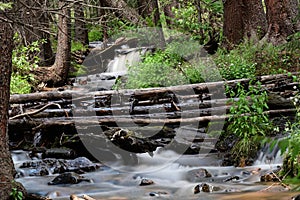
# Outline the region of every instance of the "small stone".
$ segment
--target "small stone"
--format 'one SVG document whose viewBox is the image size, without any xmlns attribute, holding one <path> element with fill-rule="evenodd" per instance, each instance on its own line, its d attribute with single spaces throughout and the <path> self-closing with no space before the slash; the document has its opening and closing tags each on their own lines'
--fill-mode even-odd
<svg viewBox="0 0 300 200">
<path fill-rule="evenodd" d="M 154 184 L 154 182 L 152 180 L 148 179 L 142 179 L 140 185 L 141 186 L 145 186 Z"/>
<path fill-rule="evenodd" d="M 204 192 L 212 192 L 210 190 L 210 186 L 206 183 L 201 183 L 203 184 L 199 184 L 195 186 L 194 190 L 194 194 L 200 193 L 201 191 Z"/>
</svg>

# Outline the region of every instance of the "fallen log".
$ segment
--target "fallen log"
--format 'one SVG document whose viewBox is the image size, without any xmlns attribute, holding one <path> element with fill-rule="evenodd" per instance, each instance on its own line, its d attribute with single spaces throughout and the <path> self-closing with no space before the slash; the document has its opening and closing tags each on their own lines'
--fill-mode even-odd
<svg viewBox="0 0 300 200">
<path fill-rule="evenodd" d="M 179 124 L 202 123 L 213 121 L 221 121 L 226 120 L 232 115 L 215 115 L 211 116 L 207 116 L 184 118 L 180 118 L 170 119 L 166 118 L 162 119 L 158 118 L 154 119 L 146 118 L 142 118 L 127 116 L 119 117 L 121 116 L 115 117 L 106 116 L 104 117 L 71 117 L 59 118 L 41 119 L 29 120 L 19 119 L 9 120 L 9 126 L 18 126 L 23 125 L 21 126 L 27 125 L 32 127 L 37 126 L 42 124 L 46 126 L 53 125 L 90 125 L 110 123 L 117 123 L 124 125 L 128 124 L 129 125 L 133 125 L 131 123 L 148 125 L 151 124 L 152 126 L 166 124 Z M 293 115 L 296 113 L 296 109 L 282 109 L 280 110 L 275 110 L 265 111 L 264 113 L 270 116 L 270 117 L 274 116 L 287 115 Z"/>
<path fill-rule="evenodd" d="M 85 99 L 93 99 L 98 96 L 122 96 L 133 97 L 141 101 L 144 100 L 148 100 L 156 96 L 162 96 L 166 93 L 173 93 L 176 95 L 187 95 L 208 93 L 220 94 L 218 95 L 213 95 L 213 99 L 220 98 L 224 98 L 225 85 L 227 85 L 231 88 L 235 88 L 237 83 L 241 83 L 245 85 L 249 84 L 250 79 L 240 79 L 236 80 L 224 81 L 204 83 L 185 85 L 165 87 L 161 88 L 150 88 L 135 90 L 120 90 L 116 91 L 114 90 L 93 92 L 77 91 L 74 90 L 58 92 L 59 91 L 51 92 L 45 92 L 28 94 L 16 95 L 12 95 L 10 99 L 10 104 L 17 104 L 43 100 L 45 101 L 49 101 L 65 99 L 72 99 L 76 100 Z M 290 80 L 285 84 L 290 84 L 293 78 L 290 76 L 282 74 L 274 75 L 258 77 L 256 78 L 264 84 L 264 82 L 268 81 L 268 84 L 280 82 Z M 278 79 L 282 79 L 279 82 Z M 212 91 L 217 91 L 216 93 Z"/>
</svg>

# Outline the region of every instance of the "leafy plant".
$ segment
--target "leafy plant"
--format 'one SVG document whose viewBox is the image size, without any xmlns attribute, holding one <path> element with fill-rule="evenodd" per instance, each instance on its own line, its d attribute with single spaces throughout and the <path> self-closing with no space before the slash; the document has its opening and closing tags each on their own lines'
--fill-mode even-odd
<svg viewBox="0 0 300 200">
<path fill-rule="evenodd" d="M 262 137 L 260 136 L 265 136 L 272 127 L 270 122 L 267 116 L 264 112 L 265 109 L 268 109 L 267 102 L 267 95 L 266 91 L 261 91 L 261 85 L 259 82 L 254 85 L 249 84 L 248 90 L 243 86 L 241 84 L 237 84 L 236 92 L 232 91 L 230 92 L 232 105 L 230 111 L 231 116 L 228 121 L 227 133 L 233 133 L 239 138 L 238 142 L 232 150 L 232 153 L 237 157 L 249 157 L 249 155 L 253 155 L 254 151 L 256 153 L 259 144 L 257 141 Z M 239 98 L 236 102 L 233 97 Z"/>
<path fill-rule="evenodd" d="M 42 40 L 40 41 L 36 41 L 26 46 L 18 46 L 13 50 L 12 59 L 13 71 L 12 69 L 11 88 L 11 93 L 13 94 L 17 93 L 21 94 L 28 93 L 31 91 L 31 83 L 34 83 L 34 76 L 30 73 L 34 68 L 38 67 L 38 64 L 40 60 L 38 56 L 39 52 L 40 52 L 39 45 L 45 41 Z M 16 35 L 15 40 L 17 40 L 17 36 Z"/>
<path fill-rule="evenodd" d="M 284 73 L 290 71 L 295 71 L 299 68 L 300 64 L 299 55 L 300 57 L 299 44 L 299 40 L 294 39 L 287 43 L 283 45 L 279 46 L 275 46 L 271 44 L 267 43 L 263 44 L 256 44 L 252 41 L 245 41 L 229 52 L 220 48 L 214 59 L 215 62 L 218 67 L 223 78 L 227 80 L 244 78 L 248 78 L 252 79 L 256 76 L 271 74 Z"/>
<path fill-rule="evenodd" d="M 218 54 L 214 59 L 218 67 L 223 78 L 227 80 L 246 78 L 253 78 L 255 77 L 256 67 L 257 63 L 254 61 L 255 53 L 257 49 L 256 45 L 255 45 L 250 42 L 245 42 L 229 52 L 229 53 L 224 50 L 220 49 L 218 52 Z"/>
<path fill-rule="evenodd" d="M 156 87 L 176 85 L 182 84 L 186 84 L 187 80 L 183 74 L 176 70 L 176 67 L 180 65 L 180 58 L 175 54 L 171 54 L 165 51 L 160 50 L 153 54 L 147 54 L 144 58 L 143 62 L 137 65 L 133 66 L 129 66 L 128 79 L 126 85 L 127 88 L 139 88 Z"/>
<path fill-rule="evenodd" d="M 80 42 L 72 41 L 71 49 L 71 53 L 72 52 L 80 51 L 83 52 L 87 50 L 87 46 L 84 45 Z"/>
<path fill-rule="evenodd" d="M 286 123 L 285 132 L 289 136 L 279 141 L 279 146 L 283 155 L 285 155 L 285 159 L 283 165 L 283 172 L 286 173 L 292 177 L 296 177 L 300 178 L 300 145 L 299 147 L 300 139 L 300 108 L 299 103 L 300 95 L 298 94 L 294 99 L 294 104 L 296 108 L 296 115 L 294 123 L 290 122 Z"/>
<path fill-rule="evenodd" d="M 12 185 L 13 184 L 12 192 L 11 190 L 10 195 L 13 200 L 23 200 L 24 198 L 24 197 L 22 192 L 18 190 L 17 186 L 15 186 L 16 184 L 17 183 L 13 181 Z"/>
<path fill-rule="evenodd" d="M 222 22 L 223 5 L 221 1 L 205 0 L 199 4 L 201 8 L 197 8 L 201 10 L 201 22 L 199 23 L 199 16 L 195 2 L 192 2 L 180 0 L 180 4 L 185 6 L 176 7 L 172 7 L 174 13 L 176 17 L 168 20 L 172 20 L 176 29 L 181 31 L 190 33 L 193 39 L 199 40 L 201 44 L 208 40 L 208 32 L 211 30 L 217 30 L 217 32 L 221 32 Z"/>
<path fill-rule="evenodd" d="M 6 9 L 11 9 L 12 7 L 13 2 L 12 4 L 12 2 L 6 3 L 0 2 L 0 10 L 2 11 Z"/>
<path fill-rule="evenodd" d="M 102 28 L 101 28 L 97 26 L 94 26 L 90 28 L 88 32 L 88 37 L 89 41 L 98 41 L 102 40 L 103 36 L 102 32 L 103 34 Z"/>
</svg>

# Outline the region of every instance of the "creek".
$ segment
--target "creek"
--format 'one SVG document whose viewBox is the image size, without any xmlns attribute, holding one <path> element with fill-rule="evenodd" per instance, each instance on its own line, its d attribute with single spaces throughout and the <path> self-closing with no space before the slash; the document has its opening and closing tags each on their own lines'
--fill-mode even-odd
<svg viewBox="0 0 300 200">
<path fill-rule="evenodd" d="M 21 150 L 12 151 L 12 155 L 15 166 L 19 176 L 16 180 L 22 183 L 29 193 L 36 194 L 58 200 L 65 200 L 70 199 L 70 194 L 75 194 L 79 196 L 86 194 L 97 199 L 128 199 L 132 200 L 149 199 L 171 199 L 175 200 L 188 199 L 201 199 L 205 200 L 216 199 L 226 200 L 227 199 L 247 199 L 284 200 L 291 199 L 296 193 L 289 191 L 279 184 L 260 182 L 261 176 L 277 169 L 282 165 L 282 159 L 279 149 L 274 147 L 271 152 L 269 147 L 262 148 L 254 165 L 241 168 L 232 166 L 227 167 L 221 166 L 222 160 L 222 153 L 206 153 L 191 155 L 182 155 L 170 150 L 164 150 L 160 146 L 153 154 L 147 153 L 137 153 L 137 162 L 131 165 L 126 165 L 116 161 L 112 162 L 107 162 L 99 168 L 94 171 L 84 173 L 83 176 L 91 181 L 83 181 L 77 184 L 47 185 L 58 175 L 53 173 L 43 176 L 30 176 L 31 168 L 25 169 L 20 167 L 25 161 L 38 161 L 42 159 L 38 157 L 33 158 L 29 156 L 30 152 Z M 114 83 L 116 78 L 125 74 L 127 65 L 138 63 L 147 50 L 147 48 L 139 48 L 137 49 L 128 48 L 116 50 L 115 59 L 109 62 L 106 68 L 106 72 L 96 76 L 91 76 L 87 79 L 93 83 L 88 83 L 83 87 L 90 87 L 95 84 L 105 90 L 110 89 Z M 199 193 L 195 192 L 195 187 L 204 183 L 208 184 L 210 192 L 199 191 Z M 140 186 L 144 179 L 154 183 L 144 186 Z M 84 79 L 79 77 L 77 83 Z M 93 88 L 93 90 L 99 90 L 99 88 Z"/>
<path fill-rule="evenodd" d="M 120 167 L 120 163 L 112 163 L 108 166 L 103 166 L 95 171 L 83 174 L 85 178 L 91 179 L 93 182 L 82 182 L 77 184 L 47 185 L 57 174 L 50 174 L 46 176 L 26 176 L 16 179 L 24 185 L 28 192 L 55 199 L 68 200 L 71 193 L 79 196 L 85 194 L 100 199 L 110 198 L 115 197 L 115 199 L 197 199 L 264 199 L 268 200 L 275 199 L 290 199 L 295 193 L 289 192 L 283 187 L 279 185 L 275 185 L 271 186 L 272 183 L 264 183 L 260 182 L 260 176 L 278 168 L 282 162 L 281 156 L 276 156 L 276 160 L 257 160 L 255 165 L 243 168 L 235 167 L 224 167 L 220 166 L 221 160 L 219 155 L 211 153 L 206 155 L 179 155 L 171 151 L 161 151 L 159 149 L 154 152 L 153 158 L 148 153 L 138 154 L 139 165 L 124 166 Z M 12 154 L 15 165 L 18 172 L 22 171 L 23 174 L 28 174 L 24 170 L 19 168 L 21 163 L 30 160 L 29 152 L 23 151 L 13 151 Z M 208 183 L 212 189 L 210 193 L 202 192 L 194 195 L 194 188 L 200 183 Z M 155 184 L 144 186 L 140 186 L 142 179 L 147 179 L 152 180 Z M 212 176 L 203 176 L 203 168 Z M 262 158 L 266 158 L 267 153 L 265 152 Z M 239 177 L 231 180 L 229 179 L 233 177 Z M 173 160 L 174 156 L 179 159 Z"/>
</svg>

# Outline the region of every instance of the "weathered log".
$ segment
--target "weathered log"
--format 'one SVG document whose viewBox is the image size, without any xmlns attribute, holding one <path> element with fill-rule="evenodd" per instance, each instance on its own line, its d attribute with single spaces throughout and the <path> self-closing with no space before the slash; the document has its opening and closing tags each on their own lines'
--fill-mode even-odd
<svg viewBox="0 0 300 200">
<path fill-rule="evenodd" d="M 119 123 L 123 125 L 132 125 L 132 123 L 139 124 L 148 124 L 155 125 L 160 124 L 158 125 L 165 124 L 178 124 L 184 125 L 182 124 L 197 123 L 203 123 L 211 121 L 218 121 L 227 120 L 231 115 L 215 115 L 213 116 L 203 116 L 199 117 L 181 118 L 170 119 L 166 118 L 163 119 L 159 118 L 154 119 L 133 117 L 132 119 L 130 116 L 114 117 L 107 117 L 109 116 L 101 117 L 72 117 L 60 118 L 40 119 L 36 119 L 33 121 L 28 121 L 30 120 L 25 121 L 22 119 L 9 120 L 9 125 L 11 126 L 23 124 L 21 125 L 25 124 L 29 126 L 36 126 L 40 124 L 47 125 L 90 125 L 110 123 Z M 275 110 L 265 111 L 264 113 L 272 117 L 273 116 L 295 114 L 296 109 L 283 109 L 279 110 Z"/>
<path fill-rule="evenodd" d="M 45 92 L 28 94 L 16 95 L 12 95 L 10 99 L 11 104 L 23 103 L 42 100 L 47 101 L 59 100 L 64 99 L 72 99 L 76 100 L 81 99 L 92 99 L 98 96 L 107 96 L 109 95 L 118 97 L 119 96 L 131 96 L 140 100 L 148 100 L 160 95 L 162 96 L 166 93 L 171 92 L 177 95 L 184 95 L 201 94 L 218 90 L 224 90 L 224 86 L 227 85 L 230 87 L 235 87 L 237 83 L 249 84 L 250 79 L 237 79 L 239 80 L 224 81 L 205 83 L 175 86 L 159 88 L 151 88 L 135 90 L 120 90 L 116 91 L 112 90 L 108 91 L 87 92 L 81 91 Z M 292 80 L 292 77 L 284 74 L 278 74 L 280 75 L 275 75 L 258 77 L 257 80 L 261 80 L 264 85 L 264 82 L 268 81 L 268 84 L 277 83 L 279 78 L 283 80 L 278 81 Z M 218 98 L 216 94 L 213 98 Z M 290 82 L 286 83 L 290 85 Z"/>
</svg>

